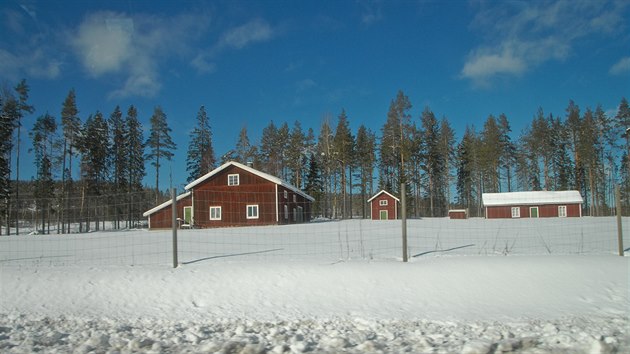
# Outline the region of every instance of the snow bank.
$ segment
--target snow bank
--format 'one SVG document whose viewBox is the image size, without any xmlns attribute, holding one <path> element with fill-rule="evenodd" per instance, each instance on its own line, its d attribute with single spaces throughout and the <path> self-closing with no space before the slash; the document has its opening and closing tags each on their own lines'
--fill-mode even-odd
<svg viewBox="0 0 630 354">
<path fill-rule="evenodd" d="M 358 261 L 352 262 L 232 262 L 207 259 L 172 269 L 165 266 L 61 266 L 55 267 L 25 266 L 1 268 L 0 307 L 0 352 L 212 352 L 235 353 L 292 352 L 444 352 L 481 353 L 517 351 L 526 352 L 604 353 L 629 351 L 628 258 L 609 256 L 530 256 L 476 257 L 416 257 L 411 263 Z"/>
</svg>

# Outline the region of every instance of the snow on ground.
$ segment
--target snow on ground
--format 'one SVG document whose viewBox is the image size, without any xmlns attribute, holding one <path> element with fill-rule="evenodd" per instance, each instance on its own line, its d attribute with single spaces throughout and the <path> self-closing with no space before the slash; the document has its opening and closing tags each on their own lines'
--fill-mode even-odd
<svg viewBox="0 0 630 354">
<path fill-rule="evenodd" d="M 169 232 L 104 232 L 87 235 L 0 237 L 0 352 L 16 353 L 45 352 L 220 352 L 224 353 L 335 352 L 491 353 L 514 352 L 541 353 L 597 353 L 630 352 L 629 258 L 615 256 L 609 227 L 601 225 L 557 226 L 565 235 L 552 233 L 556 221 L 540 223 L 539 227 L 506 227 L 504 223 L 484 224 L 477 220 L 453 225 L 443 219 L 411 222 L 411 262 L 400 263 L 399 234 L 394 223 L 346 222 L 311 224 L 303 227 L 237 228 L 222 230 L 180 230 L 180 267 L 172 269 Z M 525 235 L 527 230 L 533 235 L 522 239 L 508 235 Z M 507 253 L 498 245 L 508 243 Z"/>
</svg>

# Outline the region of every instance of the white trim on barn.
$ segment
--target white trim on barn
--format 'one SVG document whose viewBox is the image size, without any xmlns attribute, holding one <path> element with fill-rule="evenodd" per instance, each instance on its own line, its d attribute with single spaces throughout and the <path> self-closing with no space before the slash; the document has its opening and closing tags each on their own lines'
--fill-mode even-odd
<svg viewBox="0 0 630 354">
<path fill-rule="evenodd" d="M 384 193 L 388 195 L 394 199 L 398 202 L 400 202 L 399 198 L 396 197 L 384 190 L 381 190 L 372 197 L 366 201 L 369 203 L 376 198 L 381 194 Z"/>
<path fill-rule="evenodd" d="M 278 185 L 280 185 L 296 193 L 313 202 L 315 199 L 287 182 L 281 179 L 263 172 L 257 170 L 247 166 L 234 161 L 230 161 L 199 178 L 184 187 L 187 190 L 189 190 L 225 169 L 230 166 L 234 166 L 244 170 L 260 177 Z"/>
<path fill-rule="evenodd" d="M 143 216 L 146 217 L 172 204 L 172 198 L 163 203 L 143 213 Z M 189 196 L 191 193 L 189 190 L 188 192 L 181 194 L 177 196 L 176 201 L 179 201 Z"/>
</svg>

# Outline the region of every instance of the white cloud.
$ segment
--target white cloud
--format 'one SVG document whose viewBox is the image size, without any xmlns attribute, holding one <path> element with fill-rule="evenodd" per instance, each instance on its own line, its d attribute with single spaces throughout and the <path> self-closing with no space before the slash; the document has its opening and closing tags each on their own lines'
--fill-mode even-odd
<svg viewBox="0 0 630 354">
<path fill-rule="evenodd" d="M 296 83 L 296 87 L 298 92 L 302 92 L 317 86 L 317 84 L 314 80 L 307 78 Z"/>
<path fill-rule="evenodd" d="M 25 74 L 31 77 L 46 79 L 55 79 L 60 75 L 62 62 L 56 59 L 47 57 L 42 48 L 31 48 L 31 52 L 14 54 L 6 50 L 0 49 L 0 75 L 8 78 L 14 81 Z"/>
<path fill-rule="evenodd" d="M 270 39 L 274 36 L 274 31 L 268 23 L 260 19 L 256 19 L 245 24 L 231 29 L 226 32 L 222 35 L 219 43 L 219 47 L 230 47 L 238 49 L 241 49 L 250 44 L 253 43 L 266 41 Z"/>
<path fill-rule="evenodd" d="M 168 18 L 152 16 L 133 16 L 106 11 L 94 13 L 85 18 L 78 28 L 69 34 L 69 39 L 76 54 L 86 71 L 95 78 L 108 74 L 118 74 L 125 78 L 123 86 L 110 93 L 110 97 L 115 98 L 133 96 L 153 97 L 160 91 L 161 83 L 159 68 L 167 58 L 189 52 L 189 46 L 205 28 L 207 21 L 198 16 L 185 14 Z"/>
<path fill-rule="evenodd" d="M 572 50 L 577 41 L 589 35 L 597 35 L 608 37 L 617 33 L 624 23 L 623 10 L 628 4 L 623 2 L 558 0 L 554 1 L 480 3 L 482 7 L 471 24 L 472 29 L 480 32 L 483 36 L 483 43 L 469 52 L 461 72 L 461 77 L 471 80 L 475 84 L 488 85 L 495 77 L 508 75 L 519 76 L 541 64 L 553 60 L 564 61 L 572 54 Z"/>
<path fill-rule="evenodd" d="M 379 0 L 364 0 L 360 2 L 362 8 L 361 21 L 364 25 L 369 26 L 382 20 L 383 19 L 381 1 Z"/>
<path fill-rule="evenodd" d="M 208 74 L 216 72 L 216 63 L 212 62 L 207 54 L 201 54 L 197 55 L 190 63 L 200 74 Z"/>
<path fill-rule="evenodd" d="M 610 68 L 609 73 L 612 75 L 622 75 L 630 73 L 630 57 L 626 57 L 621 59 Z"/>
</svg>

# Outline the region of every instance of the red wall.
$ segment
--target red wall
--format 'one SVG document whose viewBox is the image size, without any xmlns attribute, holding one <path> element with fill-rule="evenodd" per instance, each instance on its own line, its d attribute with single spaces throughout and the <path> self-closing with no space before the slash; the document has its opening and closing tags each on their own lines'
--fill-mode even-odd
<svg viewBox="0 0 630 354">
<path fill-rule="evenodd" d="M 149 224 L 151 229 L 162 229 L 171 228 L 172 212 L 172 205 L 169 205 L 158 211 L 150 215 L 149 216 Z M 184 206 L 192 206 L 192 201 L 191 196 L 186 197 L 177 201 L 177 218 L 182 218 L 183 220 L 184 215 L 183 210 Z"/>
<path fill-rule="evenodd" d="M 558 206 L 563 205 L 567 206 L 567 217 L 580 217 L 580 204 L 555 204 L 551 205 L 524 205 L 518 206 L 520 209 L 520 218 L 530 218 L 530 207 L 538 207 L 539 215 L 540 218 L 549 217 L 558 217 Z M 486 218 L 492 219 L 493 218 L 512 218 L 511 208 L 517 206 L 495 206 L 491 207 L 486 207 Z"/>
<path fill-rule="evenodd" d="M 380 195 L 371 201 L 371 216 L 372 220 L 380 220 L 380 210 L 388 210 L 388 219 L 391 220 L 397 219 L 396 210 L 397 212 L 397 201 L 386 193 L 381 193 Z M 388 200 L 388 206 L 380 206 L 380 200 Z"/>
</svg>

